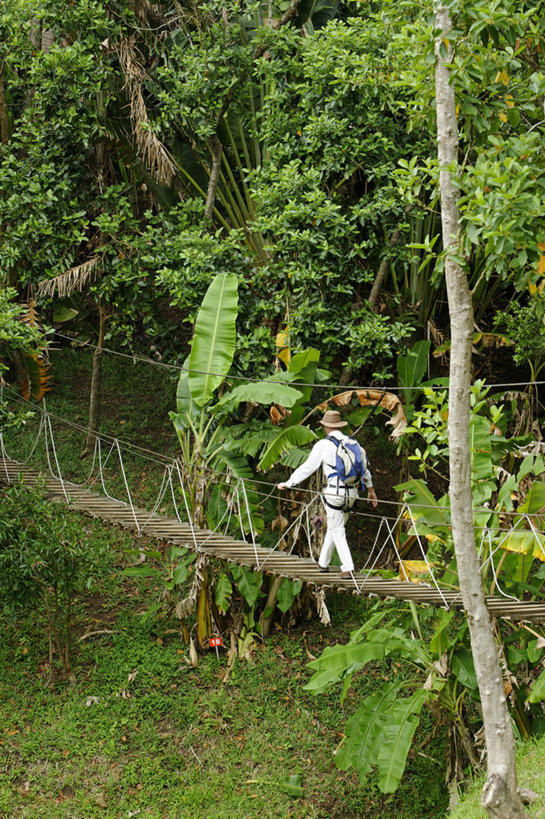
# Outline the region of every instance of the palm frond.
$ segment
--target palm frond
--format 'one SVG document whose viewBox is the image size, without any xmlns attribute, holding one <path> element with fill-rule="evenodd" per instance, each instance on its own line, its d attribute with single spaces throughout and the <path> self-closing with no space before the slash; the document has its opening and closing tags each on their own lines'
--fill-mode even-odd
<svg viewBox="0 0 545 819">
<path fill-rule="evenodd" d="M 100 256 L 96 256 L 83 263 L 69 269 L 53 278 L 39 284 L 38 293 L 40 296 L 51 297 L 57 292 L 59 297 L 69 296 L 75 291 L 81 291 L 98 276 L 101 270 L 103 258 Z"/>
<path fill-rule="evenodd" d="M 153 131 L 149 119 L 142 90 L 146 74 L 137 57 L 133 38 L 121 38 L 116 47 L 116 52 L 125 77 L 125 88 L 128 92 L 130 116 L 133 134 L 136 141 L 136 147 L 140 157 L 150 173 L 159 183 L 170 184 L 176 173 L 176 166 L 168 151 Z"/>
<path fill-rule="evenodd" d="M 394 394 L 375 389 L 349 389 L 330 398 L 318 405 L 316 409 L 323 411 L 327 410 L 330 404 L 340 407 L 346 406 L 350 404 L 353 397 L 357 398 L 361 406 L 375 406 L 379 405 L 381 409 L 385 409 L 392 413 L 392 418 L 385 423 L 392 426 L 391 437 L 394 439 L 400 437 L 407 425 L 407 422 L 401 402 L 398 396 Z"/>
</svg>

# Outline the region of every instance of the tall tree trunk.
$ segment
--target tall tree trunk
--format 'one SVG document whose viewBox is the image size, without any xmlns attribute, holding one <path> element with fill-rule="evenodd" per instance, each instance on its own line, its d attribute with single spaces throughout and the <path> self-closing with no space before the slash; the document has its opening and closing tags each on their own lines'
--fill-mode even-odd
<svg viewBox="0 0 545 819">
<path fill-rule="evenodd" d="M 378 302 L 383 282 L 386 276 L 390 259 L 387 254 L 381 262 L 370 293 L 368 301 L 370 308 L 376 313 L 378 309 Z M 401 234 L 400 230 L 396 229 L 390 237 L 389 244 L 392 249 L 398 244 Z"/>
<path fill-rule="evenodd" d="M 443 242 L 446 253 L 445 269 L 451 328 L 450 384 L 448 428 L 450 455 L 450 493 L 453 536 L 462 598 L 468 619 L 472 651 L 480 693 L 487 751 L 488 779 L 483 790 L 483 805 L 491 816 L 500 819 L 513 819 L 526 815 L 517 790 L 514 743 L 511 721 L 507 706 L 497 648 L 485 600 L 475 542 L 472 502 L 469 437 L 471 358 L 473 327 L 472 301 L 466 274 L 457 261 L 461 250 L 458 201 L 459 195 L 452 179 L 457 164 L 458 142 L 454 87 L 449 83 L 452 49 L 445 37 L 452 29 L 449 11 L 442 4 L 437 8 L 436 29 L 440 32 L 436 40 L 436 93 L 437 129 Z"/>
<path fill-rule="evenodd" d="M 99 327 L 98 342 L 93 356 L 89 411 L 89 427 L 86 441 L 84 449 L 81 455 L 82 458 L 93 452 L 100 418 L 100 398 L 101 374 L 105 328 L 107 318 L 107 314 L 104 307 L 100 304 L 99 309 Z"/>
<path fill-rule="evenodd" d="M 223 146 L 216 132 L 210 137 L 211 161 L 211 166 L 205 208 L 205 219 L 212 219 L 215 204 L 217 189 L 219 181 L 221 166 L 221 162 L 223 151 Z"/>
</svg>

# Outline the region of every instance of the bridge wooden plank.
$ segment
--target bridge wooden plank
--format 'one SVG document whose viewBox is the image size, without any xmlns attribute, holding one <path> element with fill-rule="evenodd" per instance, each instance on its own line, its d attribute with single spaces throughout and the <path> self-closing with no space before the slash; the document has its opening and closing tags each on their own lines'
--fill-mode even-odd
<svg viewBox="0 0 545 819">
<path fill-rule="evenodd" d="M 438 606 L 463 607 L 459 591 L 438 589 L 425 583 L 418 584 L 394 579 L 389 580 L 355 573 L 354 578 L 340 578 L 340 572 L 330 568 L 329 573 L 321 573 L 313 560 L 273 550 L 212 531 L 194 529 L 187 523 L 136 507 L 119 500 L 115 500 L 66 481 L 63 488 L 61 481 L 49 475 L 40 474 L 30 467 L 7 459 L 0 462 L 0 481 L 11 482 L 21 479 L 28 485 L 34 485 L 41 480 L 51 498 L 66 502 L 64 491 L 68 494 L 71 508 L 131 529 L 139 531 L 157 539 L 180 544 L 192 549 L 197 549 L 217 558 L 288 578 L 298 579 L 314 585 L 362 595 L 374 595 L 384 598 L 393 598 Z M 529 601 L 517 601 L 498 596 L 487 596 L 486 603 L 491 615 L 545 623 L 545 603 Z"/>
</svg>

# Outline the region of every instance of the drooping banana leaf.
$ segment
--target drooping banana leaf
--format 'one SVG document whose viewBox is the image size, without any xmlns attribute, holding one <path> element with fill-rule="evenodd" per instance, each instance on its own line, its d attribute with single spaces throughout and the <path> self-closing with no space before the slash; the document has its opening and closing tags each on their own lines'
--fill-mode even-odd
<svg viewBox="0 0 545 819">
<path fill-rule="evenodd" d="M 427 369 L 428 357 L 431 345 L 430 341 L 425 340 L 416 342 L 407 353 L 398 356 L 397 361 L 397 369 L 399 382 L 400 386 L 405 388 L 404 398 L 406 402 L 411 404 L 414 390 L 409 388 L 415 388 L 420 386 Z"/>
<path fill-rule="evenodd" d="M 258 465 L 258 469 L 263 470 L 267 469 L 277 463 L 281 456 L 295 446 L 303 446 L 311 441 L 317 440 L 317 436 L 309 428 L 299 425 L 297 426 L 291 426 L 281 430 L 273 441 L 269 444 Z"/>
<path fill-rule="evenodd" d="M 278 608 L 284 613 L 288 611 L 297 596 L 301 590 L 302 586 L 302 580 L 296 580 L 293 581 L 288 578 L 283 578 L 278 591 L 277 602 Z"/>
<path fill-rule="evenodd" d="M 259 499 L 255 487 L 252 483 L 254 476 L 245 458 L 234 452 L 223 447 L 219 452 L 217 458 L 218 464 L 224 468 L 228 468 L 234 477 L 242 479 L 244 483 L 244 490 L 241 489 L 240 502 L 241 518 L 241 522 L 244 532 L 248 533 L 253 530 L 256 535 L 262 532 L 264 527 L 264 521 L 259 508 Z M 244 491 L 248 504 L 251 521 L 248 517 L 243 491 Z"/>
<path fill-rule="evenodd" d="M 305 461 L 309 454 L 308 450 L 298 447 L 294 447 L 280 457 L 279 463 L 293 470 L 297 468 Z"/>
<path fill-rule="evenodd" d="M 529 703 L 537 703 L 542 702 L 545 698 L 545 670 L 543 670 L 536 680 L 533 683 L 526 701 Z"/>
<path fill-rule="evenodd" d="M 214 391 L 223 381 L 231 366 L 235 350 L 236 338 L 236 321 L 238 310 L 238 277 L 233 274 L 222 273 L 217 275 L 208 288 L 196 320 L 191 352 L 189 359 L 189 386 L 192 398 L 198 406 L 203 406 L 211 397 Z"/>
<path fill-rule="evenodd" d="M 221 612 L 226 612 L 229 607 L 233 589 L 231 582 L 228 576 L 225 572 L 221 572 L 217 580 L 215 586 L 215 601 L 218 608 Z"/>
<path fill-rule="evenodd" d="M 253 402 L 268 405 L 274 403 L 278 403 L 285 407 L 292 407 L 297 401 L 301 399 L 302 394 L 299 390 L 281 383 L 275 383 L 260 382 L 256 383 L 248 383 L 242 384 L 236 387 L 224 396 L 218 403 L 218 407 L 228 406 L 234 409 L 242 402 Z"/>
<path fill-rule="evenodd" d="M 289 365 L 289 373 L 297 376 L 297 380 L 303 384 L 313 384 L 315 380 L 317 367 L 320 355 L 319 351 L 314 348 L 309 348 L 292 356 Z M 309 403 L 312 391 L 312 385 L 305 387 L 301 387 L 301 400 L 305 403 Z M 284 403 L 279 399 L 275 399 L 277 403 L 287 406 L 290 406 Z"/>
<path fill-rule="evenodd" d="M 189 372 L 188 372 L 190 356 L 185 359 L 178 381 L 176 395 L 176 402 L 177 412 L 191 415 L 194 409 L 194 402 L 193 402 L 189 385 Z"/>
<path fill-rule="evenodd" d="M 430 690 L 419 689 L 410 697 L 406 699 L 399 699 L 389 707 L 387 719 L 383 726 L 377 763 L 379 776 L 379 788 L 384 793 L 393 793 L 397 788 L 404 772 L 408 753 L 410 749 L 413 736 L 419 721 L 419 714 L 424 704 L 430 696 Z"/>
<path fill-rule="evenodd" d="M 426 523 L 448 526 L 450 523 L 450 510 L 446 507 L 441 505 L 426 485 L 421 479 L 412 479 L 408 481 L 395 486 L 396 491 L 406 493 L 406 499 L 416 523 L 421 517 Z M 419 533 L 421 529 L 419 526 Z"/>
<path fill-rule="evenodd" d="M 388 652 L 388 646 L 386 642 L 368 642 L 361 644 L 338 645 L 326 648 L 320 657 L 310 662 L 308 666 L 316 671 L 303 689 L 315 694 L 322 693 L 330 685 L 340 680 L 344 674 L 351 674 L 361 669 L 368 663 L 374 660 L 379 660 L 384 658 Z"/>
<path fill-rule="evenodd" d="M 348 721 L 345 727 L 346 738 L 336 754 L 336 764 L 342 770 L 353 768 L 358 771 L 363 782 L 377 761 L 383 729 L 391 709 L 402 683 L 389 683 L 381 688 L 378 692 L 364 699 L 363 703 Z"/>
</svg>

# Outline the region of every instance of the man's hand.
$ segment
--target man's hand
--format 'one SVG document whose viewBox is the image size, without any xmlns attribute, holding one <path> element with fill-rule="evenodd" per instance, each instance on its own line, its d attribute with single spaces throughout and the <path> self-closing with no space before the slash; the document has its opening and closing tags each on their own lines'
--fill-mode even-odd
<svg viewBox="0 0 545 819">
<path fill-rule="evenodd" d="M 287 483 L 286 482 L 282 482 L 277 484 L 277 488 L 280 490 L 284 490 L 288 488 L 289 488 Z"/>
<path fill-rule="evenodd" d="M 376 507 L 378 503 L 378 500 L 374 487 L 369 487 L 368 489 L 367 496 L 367 500 L 372 501 L 373 507 Z"/>
</svg>

